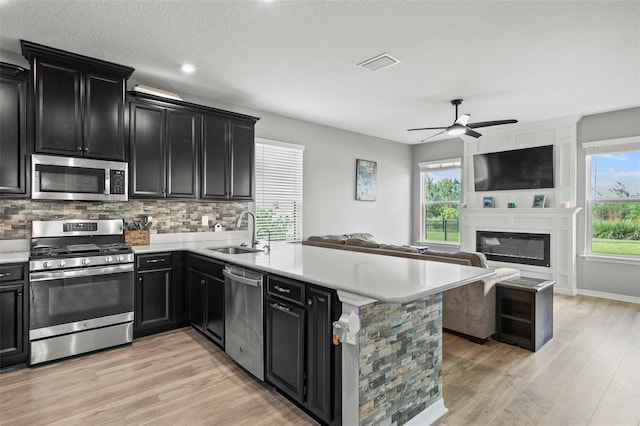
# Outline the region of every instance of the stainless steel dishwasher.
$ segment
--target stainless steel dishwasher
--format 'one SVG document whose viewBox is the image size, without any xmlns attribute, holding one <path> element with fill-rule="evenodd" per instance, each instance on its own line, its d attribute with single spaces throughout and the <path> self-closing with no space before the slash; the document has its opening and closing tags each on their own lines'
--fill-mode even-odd
<svg viewBox="0 0 640 426">
<path fill-rule="evenodd" d="M 223 271 L 225 278 L 225 351 L 235 361 L 260 380 L 264 381 L 263 314 L 263 275 L 257 272 L 226 265 Z"/>
</svg>

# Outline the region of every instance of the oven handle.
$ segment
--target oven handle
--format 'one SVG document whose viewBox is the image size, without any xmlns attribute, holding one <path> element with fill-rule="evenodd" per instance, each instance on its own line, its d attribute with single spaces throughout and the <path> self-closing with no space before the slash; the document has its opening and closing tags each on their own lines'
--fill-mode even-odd
<svg viewBox="0 0 640 426">
<path fill-rule="evenodd" d="M 134 272 L 134 266 L 131 262 L 130 264 L 125 264 L 101 267 L 68 270 L 62 271 L 56 271 L 34 272 L 30 273 L 30 282 L 48 281 L 53 280 L 80 277 L 89 276 L 104 275 L 117 273 L 130 272 Z"/>
</svg>

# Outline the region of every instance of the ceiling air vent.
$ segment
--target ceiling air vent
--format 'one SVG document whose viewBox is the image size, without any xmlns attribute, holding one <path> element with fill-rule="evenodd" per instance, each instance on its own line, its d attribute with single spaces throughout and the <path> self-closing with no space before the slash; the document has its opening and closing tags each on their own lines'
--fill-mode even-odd
<svg viewBox="0 0 640 426">
<path fill-rule="evenodd" d="M 396 64 L 400 62 L 400 61 L 386 53 L 385 53 L 372 58 L 367 60 L 357 65 L 368 70 L 372 72 L 376 72 L 380 70 L 391 66 Z"/>
</svg>

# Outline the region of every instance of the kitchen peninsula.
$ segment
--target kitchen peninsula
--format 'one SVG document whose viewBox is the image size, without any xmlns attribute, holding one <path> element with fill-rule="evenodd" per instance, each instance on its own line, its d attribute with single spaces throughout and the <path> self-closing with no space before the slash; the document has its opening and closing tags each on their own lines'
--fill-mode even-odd
<svg viewBox="0 0 640 426">
<path fill-rule="evenodd" d="M 367 425 L 391 423 L 404 424 L 429 424 L 446 413 L 442 395 L 441 371 L 442 361 L 442 291 L 491 276 L 493 272 L 481 268 L 403 258 L 333 250 L 292 243 L 273 243 L 270 251 L 240 254 L 225 254 L 213 251 L 208 248 L 241 243 L 239 240 L 228 239 L 212 241 L 171 242 L 134 247 L 136 254 L 181 251 L 209 257 L 216 260 L 273 274 L 336 290 L 342 306 L 342 312 L 346 318 L 358 318 L 359 331 L 355 329 L 354 344 L 342 342 L 342 425 Z"/>
</svg>

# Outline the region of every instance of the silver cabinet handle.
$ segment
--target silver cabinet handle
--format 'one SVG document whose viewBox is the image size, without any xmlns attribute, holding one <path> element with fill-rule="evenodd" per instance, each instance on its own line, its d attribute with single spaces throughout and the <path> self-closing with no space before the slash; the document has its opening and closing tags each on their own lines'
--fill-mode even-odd
<svg viewBox="0 0 640 426">
<path fill-rule="evenodd" d="M 288 294 L 291 293 L 291 289 L 289 289 L 283 288 L 277 285 L 273 287 L 279 292 Z"/>
<path fill-rule="evenodd" d="M 272 303 L 270 304 L 272 307 L 285 312 L 290 312 L 291 310 L 291 309 L 285 306 L 278 303 Z"/>
<path fill-rule="evenodd" d="M 12 276 L 11 275 L 13 274 L 9 273 L 0 273 L 0 277 Z"/>
<path fill-rule="evenodd" d="M 147 263 L 154 263 L 163 262 L 166 260 L 163 258 L 161 259 L 154 259 L 144 261 Z"/>
</svg>

